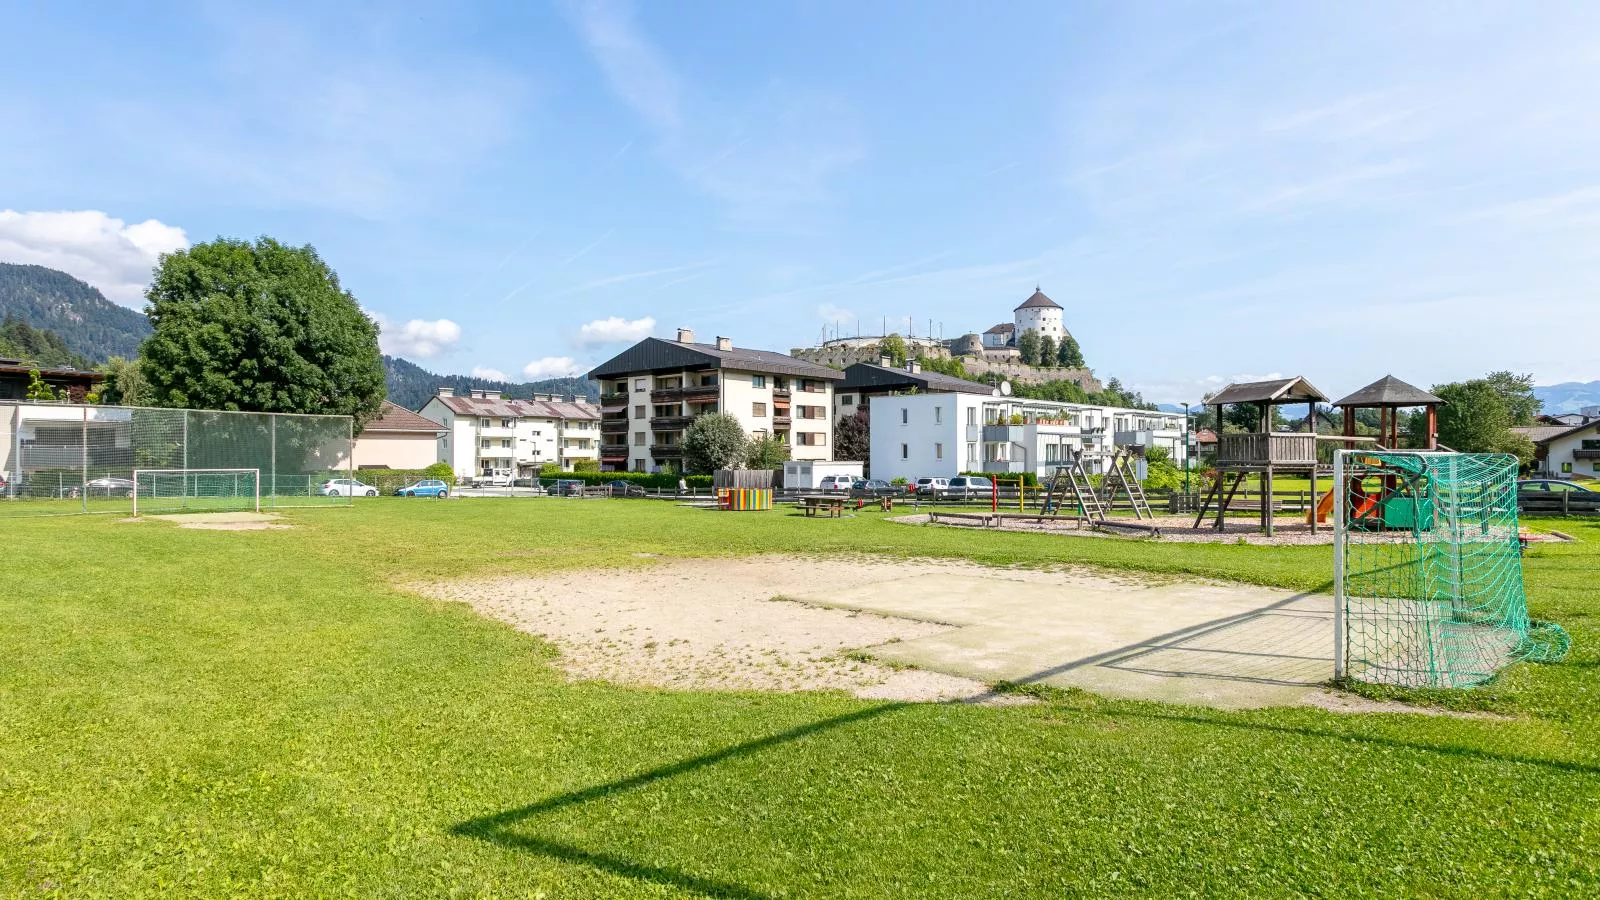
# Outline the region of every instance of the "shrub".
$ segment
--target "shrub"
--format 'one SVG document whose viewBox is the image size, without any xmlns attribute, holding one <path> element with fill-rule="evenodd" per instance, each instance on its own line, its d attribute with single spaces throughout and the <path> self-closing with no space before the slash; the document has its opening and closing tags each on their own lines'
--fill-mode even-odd
<svg viewBox="0 0 1600 900">
<path fill-rule="evenodd" d="M 599 472 L 599 461 L 594 459 L 581 458 L 574 460 L 573 467 L 575 472 Z"/>
<path fill-rule="evenodd" d="M 456 478 L 448 463 L 439 462 L 422 469 L 363 468 L 355 470 L 354 477 L 378 489 L 381 494 L 387 494 L 399 488 L 423 479 L 438 479 L 453 487 L 456 485 Z"/>
<path fill-rule="evenodd" d="M 749 438 L 738 419 L 726 413 L 713 413 L 697 417 L 684 433 L 682 447 L 686 469 L 701 474 L 709 474 L 715 470 L 737 468 L 745 463 Z"/>
</svg>

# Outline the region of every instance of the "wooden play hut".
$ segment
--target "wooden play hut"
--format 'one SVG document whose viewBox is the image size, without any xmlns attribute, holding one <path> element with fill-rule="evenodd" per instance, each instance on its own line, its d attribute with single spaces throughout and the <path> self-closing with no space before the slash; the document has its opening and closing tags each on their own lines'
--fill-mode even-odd
<svg viewBox="0 0 1600 900">
<path fill-rule="evenodd" d="M 1217 439 L 1216 478 L 1201 505 L 1194 524 L 1197 529 L 1211 510 L 1215 510 L 1215 529 L 1223 530 L 1227 511 L 1250 473 L 1259 475 L 1261 482 L 1260 522 L 1262 531 L 1270 536 L 1273 532 L 1272 482 L 1275 474 L 1304 474 L 1310 477 L 1312 496 L 1316 496 L 1317 466 L 1316 404 L 1328 399 L 1304 378 L 1298 376 L 1280 380 L 1232 384 L 1205 401 L 1215 412 L 1218 429 Z M 1224 408 L 1237 403 L 1255 406 L 1258 412 L 1254 430 L 1242 433 L 1223 433 Z M 1306 403 L 1307 412 L 1303 432 L 1273 431 L 1273 409 L 1279 405 Z"/>
<path fill-rule="evenodd" d="M 1338 401 L 1334 405 L 1343 410 L 1344 437 L 1356 438 L 1356 410 L 1361 409 L 1377 409 L 1379 413 L 1379 432 L 1376 443 L 1382 448 L 1397 449 L 1400 444 L 1399 410 L 1421 407 L 1425 412 L 1426 420 L 1425 435 L 1418 450 L 1439 450 L 1437 408 L 1446 401 L 1430 393 L 1391 376 L 1387 375 Z M 1355 444 L 1351 441 L 1346 443 L 1346 448 L 1353 448 Z"/>
</svg>

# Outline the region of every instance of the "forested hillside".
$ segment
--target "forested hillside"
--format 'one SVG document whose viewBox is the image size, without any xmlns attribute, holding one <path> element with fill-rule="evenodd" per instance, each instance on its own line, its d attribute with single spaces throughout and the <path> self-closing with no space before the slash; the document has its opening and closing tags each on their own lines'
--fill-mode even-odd
<svg viewBox="0 0 1600 900">
<path fill-rule="evenodd" d="M 40 266 L 0 263 L 0 318 L 14 319 L 35 329 L 43 329 L 56 334 L 68 349 L 92 362 L 102 362 L 112 356 L 132 357 L 151 330 L 144 314 L 108 301 L 99 290 L 64 272 Z"/>
</svg>

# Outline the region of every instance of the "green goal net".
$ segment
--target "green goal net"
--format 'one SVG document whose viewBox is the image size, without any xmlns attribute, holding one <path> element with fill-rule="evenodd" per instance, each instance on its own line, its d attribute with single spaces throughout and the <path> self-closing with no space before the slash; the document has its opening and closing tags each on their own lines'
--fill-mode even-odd
<svg viewBox="0 0 1600 900">
<path fill-rule="evenodd" d="M 1558 660 L 1568 649 L 1567 635 L 1557 625 L 1529 620 L 1524 593 L 1516 502 L 1517 460 L 1509 455 L 1397 451 L 1340 451 L 1335 460 L 1336 533 L 1335 544 L 1337 673 L 1361 681 L 1415 687 L 1463 687 L 1485 682 L 1513 660 Z"/>
<path fill-rule="evenodd" d="M 132 511 L 133 515 L 196 511 L 260 511 L 261 498 L 259 469 L 163 469 L 159 470 L 134 470 L 132 481 Z"/>
</svg>

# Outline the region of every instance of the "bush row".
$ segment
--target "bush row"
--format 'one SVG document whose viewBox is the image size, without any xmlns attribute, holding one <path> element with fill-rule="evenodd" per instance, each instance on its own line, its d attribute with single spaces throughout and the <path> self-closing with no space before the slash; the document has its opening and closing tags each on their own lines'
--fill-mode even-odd
<svg viewBox="0 0 1600 900">
<path fill-rule="evenodd" d="M 627 472 L 553 472 L 541 471 L 539 478 L 541 482 L 549 482 L 556 479 L 581 481 L 588 485 L 604 484 L 614 481 L 625 481 L 647 489 L 677 489 L 680 476 L 673 474 Z M 713 477 L 708 475 L 683 475 L 690 488 L 709 489 L 713 484 Z"/>
<path fill-rule="evenodd" d="M 355 478 L 378 489 L 380 493 L 387 494 L 396 489 L 423 479 L 436 479 L 444 481 L 448 486 L 455 487 L 457 479 L 447 463 L 436 463 L 422 469 L 361 468 L 355 471 Z"/>
</svg>

